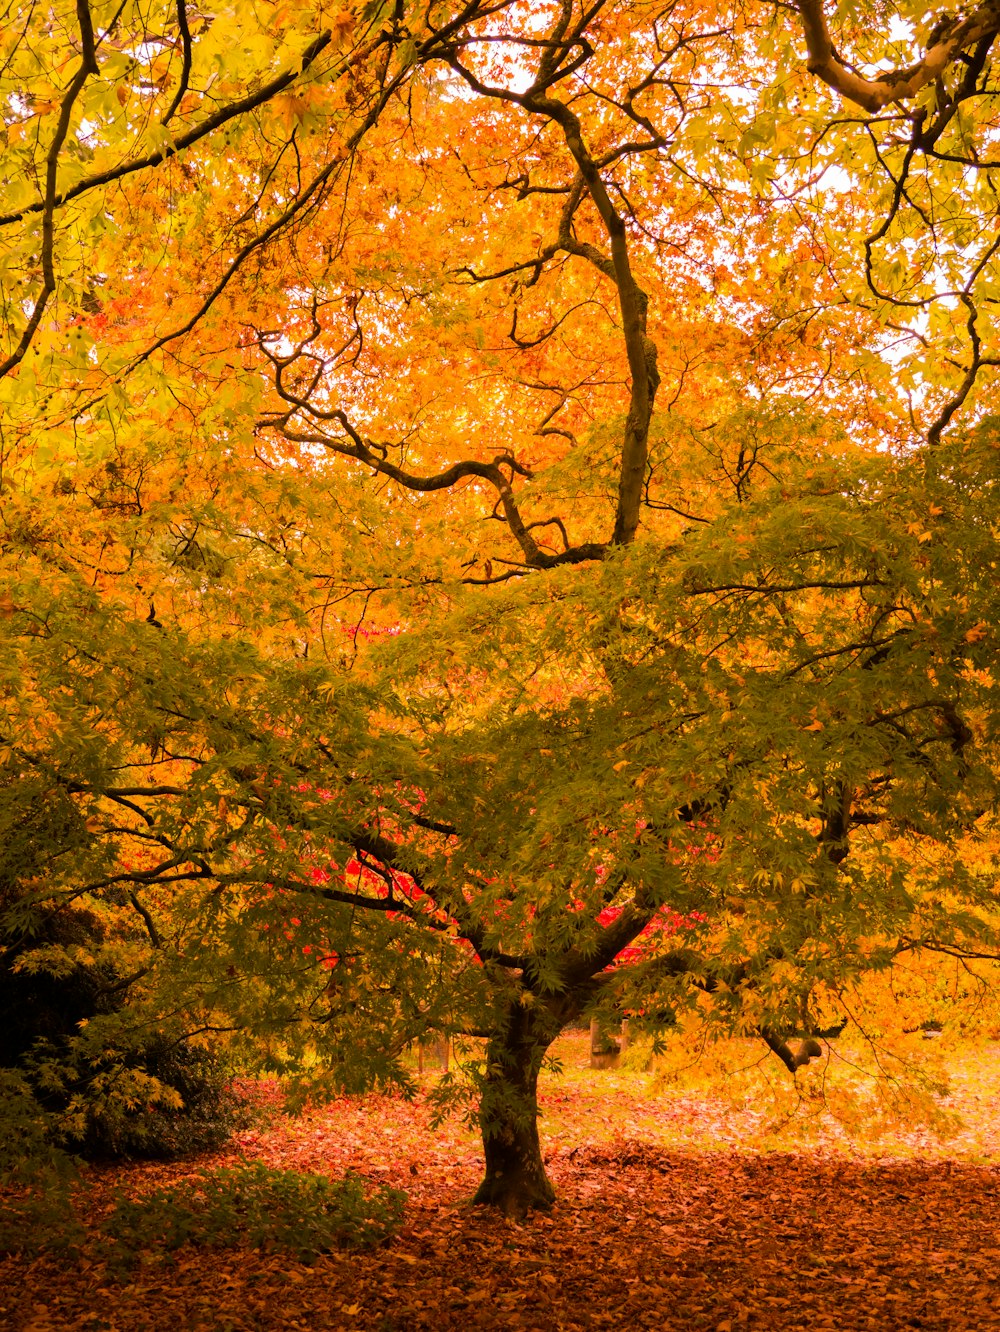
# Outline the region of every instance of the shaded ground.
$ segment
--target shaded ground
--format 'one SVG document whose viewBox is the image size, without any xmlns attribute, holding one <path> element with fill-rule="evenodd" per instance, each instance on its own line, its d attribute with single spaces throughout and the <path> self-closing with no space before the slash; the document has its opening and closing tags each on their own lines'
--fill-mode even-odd
<svg viewBox="0 0 1000 1332">
<path fill-rule="evenodd" d="M 426 1130 L 426 1109 L 372 1097 L 334 1105 L 246 1140 L 212 1162 L 244 1157 L 339 1174 L 349 1164 L 371 1179 L 404 1187 L 410 1196 L 404 1228 L 396 1241 L 371 1254 L 334 1253 L 309 1268 L 284 1256 L 180 1250 L 174 1264 L 153 1258 L 124 1280 L 114 1280 L 97 1262 L 7 1259 L 0 1263 L 0 1327 L 23 1330 L 256 1332 L 261 1329 L 517 1329 L 553 1332 L 558 1329 L 793 1329 L 1000 1328 L 1000 1169 L 946 1157 L 898 1160 L 815 1151 L 740 1151 L 745 1116 L 696 1095 L 635 1097 L 633 1076 L 576 1075 L 571 1071 L 548 1087 L 553 1147 L 548 1167 L 561 1198 L 553 1214 L 517 1227 L 465 1205 L 480 1175 L 476 1141 L 457 1123 L 435 1136 Z M 193 1172 L 186 1167 L 141 1167 L 127 1172 L 128 1187 L 137 1191 Z M 93 1216 L 100 1216 L 122 1172 L 95 1172 L 85 1194 Z M 983 1123 L 976 1151 L 993 1135 L 991 1107 L 978 1090 Z"/>
</svg>

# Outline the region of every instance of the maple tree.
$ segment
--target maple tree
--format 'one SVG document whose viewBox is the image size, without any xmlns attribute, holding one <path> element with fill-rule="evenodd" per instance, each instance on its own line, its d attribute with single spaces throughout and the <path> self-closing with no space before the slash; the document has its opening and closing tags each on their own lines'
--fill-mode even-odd
<svg viewBox="0 0 1000 1332">
<path fill-rule="evenodd" d="M 487 1163 L 479 1198 L 514 1214 L 552 1201 L 536 1134 L 536 1083 L 544 1053 L 565 1023 L 599 1009 L 699 1015 L 707 1031 L 759 1034 L 794 1073 L 816 1038 L 842 1028 L 854 979 L 913 951 L 992 957 L 997 931 L 989 851 L 995 795 L 995 265 L 993 7 L 932 21 L 916 5 L 857 6 L 833 36 L 821 5 L 620 3 L 241 6 L 74 4 L 30 11 L 3 32 L 5 341 L 2 348 L 3 818 L 26 831 L 2 868 L 18 968 L 91 965 L 83 944 L 31 946 L 45 920 L 82 902 L 108 925 L 100 961 L 130 997 L 129 1022 L 250 1041 L 279 1066 L 322 1053 L 309 1085 L 407 1081 L 397 1054 L 431 1028 L 467 1037 Z M 120 1012 L 95 1014 L 69 1042 L 80 1078 L 128 1040 Z"/>
</svg>

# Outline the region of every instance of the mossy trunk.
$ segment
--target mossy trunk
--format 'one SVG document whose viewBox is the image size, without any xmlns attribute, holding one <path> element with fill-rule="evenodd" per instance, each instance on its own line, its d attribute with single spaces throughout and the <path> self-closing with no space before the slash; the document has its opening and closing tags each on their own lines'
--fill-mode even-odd
<svg viewBox="0 0 1000 1332">
<path fill-rule="evenodd" d="M 508 1217 L 521 1220 L 532 1209 L 548 1210 L 555 1200 L 555 1192 L 544 1168 L 538 1131 L 537 1081 L 544 1054 L 562 1026 L 560 1019 L 541 1004 L 530 1006 L 512 1005 L 503 1024 L 490 1040 L 487 1049 L 487 1068 L 480 1109 L 486 1175 L 472 1201 L 497 1207 Z"/>
</svg>

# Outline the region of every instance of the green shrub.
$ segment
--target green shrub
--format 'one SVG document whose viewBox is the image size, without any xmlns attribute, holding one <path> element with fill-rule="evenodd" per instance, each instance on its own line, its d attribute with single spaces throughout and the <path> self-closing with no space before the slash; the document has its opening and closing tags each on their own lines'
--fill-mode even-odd
<svg viewBox="0 0 1000 1332">
<path fill-rule="evenodd" d="M 85 1231 L 73 1209 L 70 1180 L 62 1174 L 38 1175 L 35 1183 L 28 1189 L 0 1195 L 0 1254 L 17 1253 L 39 1254 L 43 1252 L 65 1255 L 75 1253 L 85 1239 Z"/>
<path fill-rule="evenodd" d="M 263 1125 L 268 1115 L 262 1102 L 234 1083 L 227 1062 L 214 1051 L 159 1037 L 116 1061 L 76 1094 L 84 1127 L 73 1147 L 89 1159 L 175 1159 L 218 1147 L 238 1131 Z"/>
<path fill-rule="evenodd" d="M 59 1149 L 94 1158 L 147 1157 L 166 1159 L 219 1146 L 235 1130 L 256 1122 L 233 1089 L 229 1068 L 219 1053 L 192 1046 L 178 1022 L 159 1023 L 143 987 L 157 953 L 126 896 L 116 890 L 87 895 L 55 886 L 62 880 L 56 869 L 74 855 L 90 855 L 93 839 L 82 815 L 66 791 L 10 762 L 0 765 L 0 1178 L 4 1171 L 4 1143 L 15 1161 L 30 1149 L 42 1166 Z"/>
<path fill-rule="evenodd" d="M 4 909 L 4 893 L 0 893 L 0 1074 L 19 1079 L 23 1092 L 34 1101 L 33 1122 L 46 1125 L 50 1143 L 89 1158 L 172 1158 L 218 1147 L 236 1131 L 260 1123 L 260 1116 L 234 1088 L 228 1064 L 222 1053 L 186 1042 L 183 1030 L 148 1029 L 146 1015 L 133 1007 L 126 955 L 117 958 L 104 926 L 93 913 L 77 909 L 50 910 L 33 919 L 24 900 Z M 0 1137 L 6 1136 L 6 1098 L 0 1086 Z"/>
<path fill-rule="evenodd" d="M 0 1067 L 0 1254 L 15 1252 L 39 1253 L 44 1250 L 64 1253 L 74 1249 L 82 1237 L 82 1229 L 72 1210 L 71 1193 L 76 1171 L 71 1158 L 56 1145 L 52 1117 L 41 1110 L 29 1084 L 19 1073 Z"/>
<path fill-rule="evenodd" d="M 103 1226 L 102 1253 L 113 1266 L 131 1267 L 143 1253 L 172 1252 L 187 1243 L 216 1249 L 245 1244 L 256 1249 L 289 1251 L 305 1263 L 339 1246 L 370 1247 L 385 1241 L 400 1225 L 406 1193 L 381 1185 L 373 1187 L 353 1173 L 336 1182 L 325 1176 L 252 1164 L 215 1170 L 180 1184 L 161 1188 L 140 1199 L 118 1198 L 114 1211 Z"/>
</svg>

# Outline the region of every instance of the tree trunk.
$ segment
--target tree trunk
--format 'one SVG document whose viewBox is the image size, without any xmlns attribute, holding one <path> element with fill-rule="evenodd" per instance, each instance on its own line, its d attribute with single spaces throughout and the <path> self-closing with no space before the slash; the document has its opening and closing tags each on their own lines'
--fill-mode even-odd
<svg viewBox="0 0 1000 1332">
<path fill-rule="evenodd" d="M 451 1041 L 447 1035 L 438 1035 L 432 1038 L 428 1036 L 422 1036 L 417 1043 L 418 1073 L 423 1075 L 425 1066 L 425 1056 L 429 1050 L 431 1056 L 445 1073 L 449 1071 Z"/>
<path fill-rule="evenodd" d="M 487 1049 L 487 1068 L 479 1114 L 485 1158 L 485 1176 L 472 1201 L 498 1207 L 509 1217 L 520 1220 L 532 1209 L 548 1210 L 556 1197 L 544 1167 L 538 1131 L 537 1078 L 545 1052 L 560 1030 L 562 1019 L 537 1000 L 532 1006 L 512 1005 L 501 1028 L 490 1038 Z"/>
<path fill-rule="evenodd" d="M 600 1025 L 597 1018 L 592 1018 L 590 1026 L 590 1068 L 595 1069 L 606 1069 L 618 1067 L 620 1047 Z"/>
</svg>

